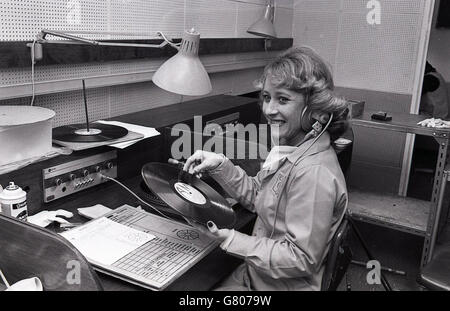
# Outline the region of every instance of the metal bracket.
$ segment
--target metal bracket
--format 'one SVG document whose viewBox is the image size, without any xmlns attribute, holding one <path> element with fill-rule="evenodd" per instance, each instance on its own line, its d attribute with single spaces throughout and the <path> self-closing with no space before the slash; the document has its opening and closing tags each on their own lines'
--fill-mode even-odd
<svg viewBox="0 0 450 311">
<path fill-rule="evenodd" d="M 440 138 L 444 139 L 448 139 L 449 136 L 447 132 L 433 132 L 432 134 L 433 136 L 436 140 Z"/>
</svg>

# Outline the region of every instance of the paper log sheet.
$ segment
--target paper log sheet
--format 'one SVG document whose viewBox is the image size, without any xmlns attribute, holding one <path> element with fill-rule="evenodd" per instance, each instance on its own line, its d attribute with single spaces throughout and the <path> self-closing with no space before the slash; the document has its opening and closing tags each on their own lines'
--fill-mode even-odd
<svg viewBox="0 0 450 311">
<path fill-rule="evenodd" d="M 69 241 L 87 258 L 96 262 L 107 265 L 111 265 L 118 260 L 156 237 L 151 234 L 137 230 L 125 225 L 116 222 L 104 217 L 92 221 L 86 226 L 82 226 L 60 234 Z"/>
</svg>

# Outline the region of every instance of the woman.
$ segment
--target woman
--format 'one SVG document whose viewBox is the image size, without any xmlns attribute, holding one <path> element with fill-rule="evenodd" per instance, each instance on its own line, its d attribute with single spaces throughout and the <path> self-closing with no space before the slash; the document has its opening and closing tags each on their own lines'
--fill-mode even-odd
<svg viewBox="0 0 450 311">
<path fill-rule="evenodd" d="M 245 259 L 244 263 L 221 285 L 220 290 L 320 290 L 325 261 L 330 242 L 345 213 L 347 202 L 347 193 L 344 177 L 330 142 L 344 132 L 348 124 L 347 117 L 348 111 L 346 101 L 333 95 L 334 84 L 330 70 L 322 59 L 310 48 L 290 48 L 267 66 L 257 85 L 261 90 L 263 112 L 272 128 L 273 140 L 280 144 L 273 147 L 257 177 L 250 177 L 223 155 L 197 150 L 186 162 L 184 169 L 196 174 L 207 171 L 230 195 L 258 216 L 251 236 L 232 230 L 217 228 L 214 223 L 208 222 L 209 234 L 221 242 L 221 248 L 230 254 Z M 324 124 L 314 123 L 315 130 L 310 130 L 311 115 L 323 120 Z"/>
</svg>

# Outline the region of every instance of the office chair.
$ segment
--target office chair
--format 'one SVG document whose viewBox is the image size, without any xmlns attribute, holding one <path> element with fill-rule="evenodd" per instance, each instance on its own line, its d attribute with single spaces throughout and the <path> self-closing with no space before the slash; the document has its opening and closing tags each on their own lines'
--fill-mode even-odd
<svg viewBox="0 0 450 311">
<path fill-rule="evenodd" d="M 327 260 L 321 286 L 321 291 L 336 291 L 336 290 L 346 273 L 352 259 L 352 253 L 347 240 L 347 236 L 349 228 L 349 223 L 346 217 L 344 217 L 335 234 L 332 240 L 330 248 L 327 256 Z"/>
<path fill-rule="evenodd" d="M 78 290 L 89 291 L 103 290 L 98 277 L 90 265 L 80 252 L 66 240 L 57 234 L 48 230 L 39 227 L 4 215 L 0 215 L 0 268 L 3 272 L 8 282 L 12 284 L 24 279 L 33 277 L 37 277 L 41 280 L 44 290 L 49 291 L 74 291 Z"/>
<path fill-rule="evenodd" d="M 347 180 L 352 157 L 354 135 L 353 131 L 350 126 L 349 129 L 341 136 L 348 139 L 353 142 L 349 144 L 343 149 L 335 149 L 338 157 L 338 161 L 344 174 L 346 180 Z M 344 218 L 347 222 L 349 227 L 355 235 L 358 240 L 363 248 L 369 260 L 374 260 L 375 258 L 369 249 L 351 215 L 351 211 L 347 210 L 347 212 Z M 391 291 L 392 289 L 389 283 L 381 272 L 380 278 L 382 284 L 386 291 Z M 348 283 L 346 287 L 349 287 Z"/>
<path fill-rule="evenodd" d="M 330 248 L 327 256 L 325 270 L 322 278 L 321 291 L 335 291 L 344 277 L 351 262 L 353 255 L 349 246 L 347 238 L 349 229 L 350 229 L 348 215 L 345 215 L 341 223 L 335 233 L 331 242 Z M 337 148 L 334 146 L 342 172 L 343 172 L 347 180 L 348 173 L 350 166 L 352 155 L 353 143 L 351 143 L 342 148 Z M 353 142 L 353 132 L 350 127 L 341 137 L 349 139 Z"/>
</svg>

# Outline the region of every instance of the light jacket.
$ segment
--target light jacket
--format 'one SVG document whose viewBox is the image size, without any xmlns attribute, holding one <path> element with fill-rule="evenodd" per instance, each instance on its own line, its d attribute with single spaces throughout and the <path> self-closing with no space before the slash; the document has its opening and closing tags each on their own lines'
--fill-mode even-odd
<svg viewBox="0 0 450 311">
<path fill-rule="evenodd" d="M 283 160 L 277 170 L 262 170 L 254 177 L 249 177 L 242 168 L 233 165 L 228 158 L 209 174 L 234 198 L 243 206 L 257 214 L 255 225 L 251 236 L 236 231 L 225 252 L 245 260 L 249 288 L 256 290 L 320 290 L 325 261 L 331 240 L 344 215 L 347 205 L 348 198 L 344 176 L 340 168 L 335 151 L 331 148 L 329 135 L 325 132 L 311 147 L 312 140 L 305 142 Z"/>
</svg>

